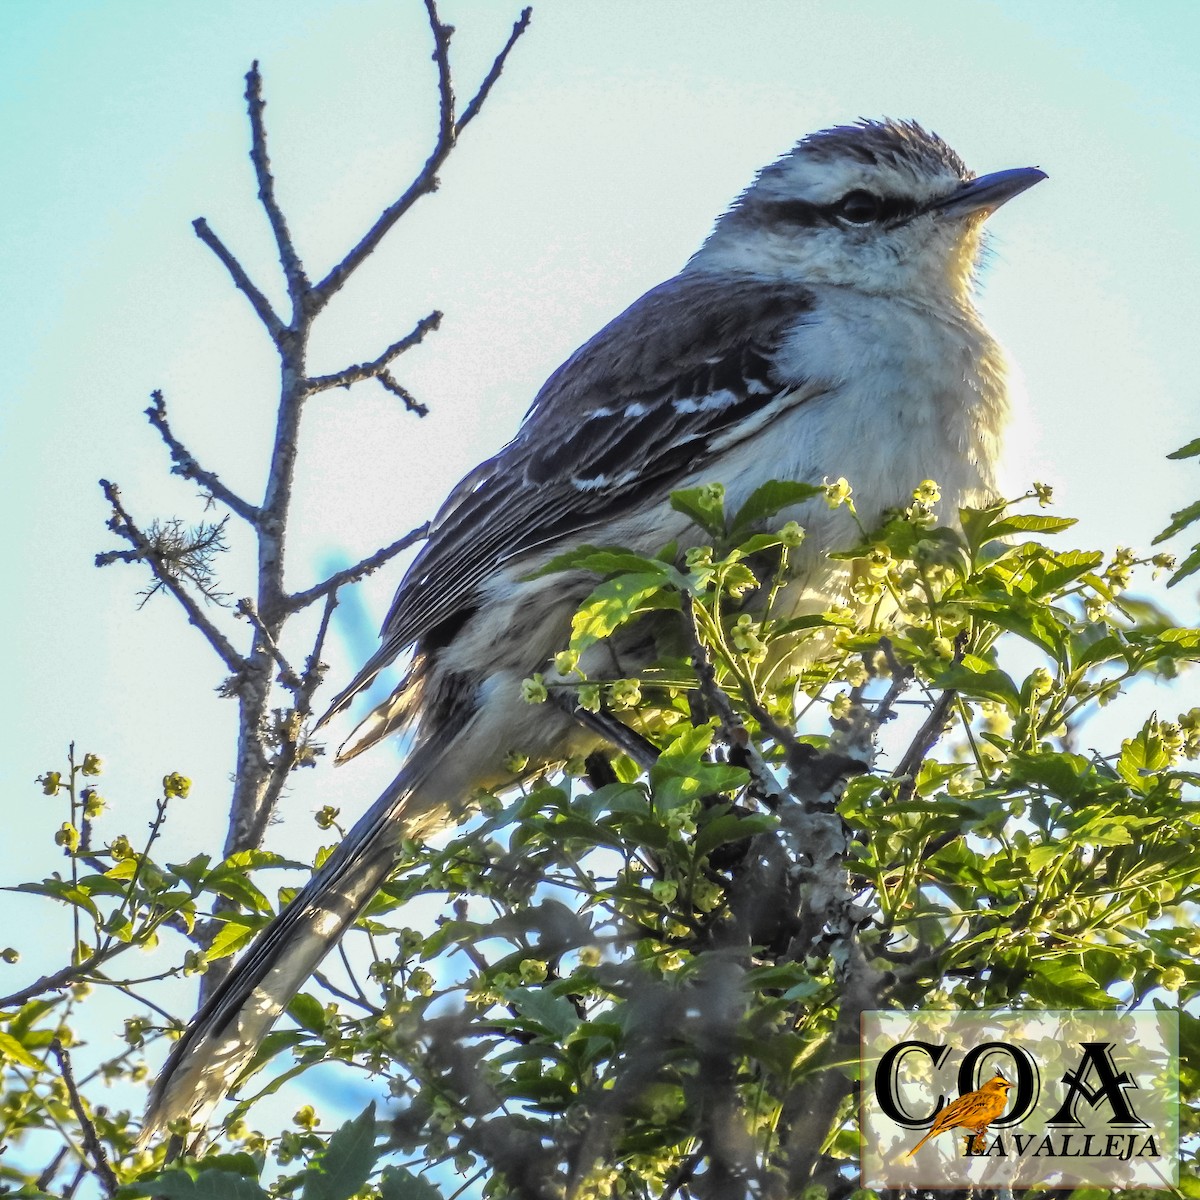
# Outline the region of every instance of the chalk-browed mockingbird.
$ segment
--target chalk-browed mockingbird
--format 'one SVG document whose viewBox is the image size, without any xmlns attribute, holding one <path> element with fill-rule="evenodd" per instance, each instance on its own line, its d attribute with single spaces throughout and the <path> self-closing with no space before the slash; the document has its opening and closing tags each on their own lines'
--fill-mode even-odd
<svg viewBox="0 0 1200 1200">
<path fill-rule="evenodd" d="M 834 128 L 810 135 L 762 172 L 724 215 L 680 274 L 641 297 L 565 362 L 542 387 L 515 439 L 461 482 L 436 515 L 428 540 L 402 581 L 383 628 L 381 648 L 334 703 L 339 708 L 409 647 L 415 656 L 402 684 L 355 732 L 340 757 L 354 756 L 394 730 L 415 725 L 415 745 L 398 777 L 301 892 L 257 938 L 176 1043 L 152 1093 L 147 1133 L 178 1116 L 203 1116 L 223 1095 L 271 1024 L 388 876 L 401 838 L 422 836 L 460 816 L 474 791 L 507 782 L 504 759 L 515 748 L 542 765 L 579 752 L 594 738 L 561 709 L 522 702 L 519 686 L 567 643 L 572 614 L 596 583 L 585 572 L 533 575 L 550 558 L 584 541 L 656 552 L 673 539 L 686 546 L 698 533 L 669 503 L 670 491 L 710 481 L 723 483 L 731 512 L 768 479 L 852 479 L 860 518 L 870 527 L 887 508 L 902 507 L 922 479 L 936 479 L 948 510 L 991 497 L 1008 404 L 1003 356 L 971 302 L 984 218 L 1045 176 L 1031 167 L 974 178 L 951 147 L 913 123 L 883 121 Z M 847 514 L 816 503 L 791 512 L 808 530 L 789 600 L 794 605 L 835 594 L 843 577 L 822 553 L 857 540 Z M 597 678 L 611 672 L 607 661 L 584 659 Z"/>
</svg>

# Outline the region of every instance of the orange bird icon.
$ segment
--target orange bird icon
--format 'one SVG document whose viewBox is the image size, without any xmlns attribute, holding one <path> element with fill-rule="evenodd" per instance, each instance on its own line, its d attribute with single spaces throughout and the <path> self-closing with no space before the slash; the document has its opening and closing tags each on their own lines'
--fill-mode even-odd
<svg viewBox="0 0 1200 1200">
<path fill-rule="evenodd" d="M 977 1089 L 958 1098 L 938 1112 L 930 1129 L 922 1139 L 905 1155 L 910 1158 L 931 1138 L 948 1130 L 963 1128 L 968 1130 L 972 1141 L 980 1137 L 990 1123 L 1002 1114 L 1007 1103 L 1008 1092 L 1014 1086 L 998 1071 L 995 1076 Z"/>
</svg>

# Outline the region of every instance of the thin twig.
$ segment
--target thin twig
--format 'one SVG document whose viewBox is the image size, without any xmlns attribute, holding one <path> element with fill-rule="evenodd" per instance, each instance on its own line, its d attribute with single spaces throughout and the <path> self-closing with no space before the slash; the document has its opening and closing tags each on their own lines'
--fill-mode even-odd
<svg viewBox="0 0 1200 1200">
<path fill-rule="evenodd" d="M 321 970 L 315 970 L 312 977 L 315 982 L 336 997 L 363 1009 L 370 1014 L 377 1016 L 383 1011 L 376 1006 L 371 1005 L 363 999 L 348 992 L 334 984 Z"/>
<path fill-rule="evenodd" d="M 189 622 L 201 632 L 230 671 L 237 675 L 246 669 L 247 664 L 221 632 L 208 618 L 176 577 L 164 567 L 144 533 L 138 528 L 121 502 L 119 488 L 109 481 L 101 479 L 100 485 L 114 512 L 114 517 L 109 523 L 110 529 L 130 543 L 149 566 L 160 584 L 174 595 L 186 612 Z M 97 555 L 97 565 L 107 565 L 105 555 Z"/>
<path fill-rule="evenodd" d="M 75 1194 L 87 1173 L 87 1163 L 80 1163 L 77 1169 L 74 1177 L 63 1193 L 63 1200 L 72 1200 Z"/>
<path fill-rule="evenodd" d="M 263 622 L 258 613 L 252 598 L 245 597 L 236 602 L 235 611 L 246 618 L 255 628 L 280 670 L 279 680 L 287 689 L 295 694 L 303 687 L 301 679 L 296 673 L 286 658 L 271 632 Z"/>
<path fill-rule="evenodd" d="M 644 771 L 648 771 L 658 762 L 661 752 L 653 743 L 609 713 L 603 712 L 592 712 L 579 706 L 574 693 L 552 690 L 549 694 L 549 700 L 583 726 L 597 734 L 631 759 Z"/>
<path fill-rule="evenodd" d="M 94 1125 L 85 1110 L 75 1082 L 68 1053 L 59 1039 L 55 1037 L 49 1046 L 58 1063 L 69 1097 L 71 1106 L 81 1127 L 85 1150 L 91 1155 L 96 1173 L 107 1195 L 112 1196 L 118 1188 L 118 1182 L 97 1135 Z"/>
<path fill-rule="evenodd" d="M 266 135 L 263 114 L 265 102 L 262 98 L 262 80 L 257 59 L 246 76 L 246 98 L 252 134 L 251 156 L 259 189 L 258 195 L 272 228 L 293 307 L 293 321 L 299 316 L 304 297 L 310 288 L 310 284 L 293 242 L 286 220 L 275 196 L 273 178 L 266 146 Z"/>
<path fill-rule="evenodd" d="M 347 584 L 354 583 L 371 574 L 399 554 L 427 536 L 430 526 L 426 523 L 410 531 L 396 541 L 350 567 L 335 573 L 322 582 L 301 592 L 294 593 L 285 599 L 284 605 L 287 612 L 291 613 L 299 611 L 316 601 L 331 594 Z"/>
<path fill-rule="evenodd" d="M 449 58 L 450 41 L 455 28 L 440 21 L 435 0 L 425 0 L 426 13 L 434 39 L 433 59 L 437 67 L 439 98 L 439 122 L 438 145 L 453 141 L 455 134 L 455 103 Z"/>
<path fill-rule="evenodd" d="M 48 1189 L 64 1159 L 69 1154 L 69 1147 L 65 1145 L 58 1150 L 47 1166 L 37 1178 L 35 1185 L 36 1191 L 43 1192 Z"/>
<path fill-rule="evenodd" d="M 460 136 L 463 131 L 479 112 L 504 69 L 508 57 L 516 42 L 529 26 L 532 15 L 532 7 L 525 7 L 514 25 L 507 42 L 494 61 L 486 77 L 473 98 L 467 105 L 455 128 L 455 136 Z"/>
<path fill-rule="evenodd" d="M 169 450 L 173 463 L 172 473 L 199 483 L 211 496 L 220 501 L 251 525 L 257 525 L 260 513 L 256 507 L 243 499 L 220 481 L 217 475 L 200 467 L 193 455 L 176 437 L 169 424 L 165 402 L 162 391 L 157 389 L 151 393 L 152 405 L 144 411 L 150 422 L 159 433 Z"/>
<path fill-rule="evenodd" d="M 911 796 L 915 786 L 915 774 L 929 752 L 941 736 L 949 720 L 949 711 L 958 695 L 956 691 L 948 689 L 940 695 L 897 766 L 892 773 L 892 778 L 902 781 L 896 797 L 904 801 Z"/>
<path fill-rule="evenodd" d="M 402 400 L 407 410 L 422 418 L 426 417 L 429 413 L 428 407 L 419 401 L 386 370 L 382 370 L 376 374 L 377 380 L 385 389 Z"/>
<path fill-rule="evenodd" d="M 403 194 L 384 210 L 364 236 L 326 276 L 313 287 L 310 311 L 315 312 L 325 305 L 370 254 L 396 222 L 423 196 L 436 191 L 437 173 L 455 144 L 455 139 L 478 113 L 504 68 L 507 59 L 516 42 L 529 26 L 532 9 L 526 8 L 520 15 L 505 45 L 496 58 L 483 83 L 448 136 L 444 124 L 440 129 L 436 145 L 419 173 Z M 447 37 L 435 13 L 430 25 L 435 44 L 435 59 L 440 40 Z"/>
<path fill-rule="evenodd" d="M 307 389 L 311 394 L 338 387 L 347 388 L 356 382 L 379 376 L 396 357 L 423 341 L 426 335 L 439 327 L 443 314 L 436 310 L 420 320 L 410 332 L 389 346 L 374 360 L 353 365 L 343 370 L 329 375 L 313 377 L 307 381 Z"/>
<path fill-rule="evenodd" d="M 306 659 L 302 682 L 302 693 L 305 706 L 302 715 L 307 716 L 311 709 L 308 704 L 314 691 L 319 684 L 325 668 L 321 660 L 321 656 L 330 625 L 332 614 L 338 603 L 337 590 L 328 593 L 317 633 L 312 650 Z"/>
<path fill-rule="evenodd" d="M 132 943 L 126 943 L 116 949 L 105 953 L 94 952 L 81 962 L 41 977 L 26 987 L 8 995 L 0 998 L 0 1008 L 6 1009 L 19 1007 L 31 999 L 48 992 L 61 989 L 85 978 L 92 973 L 95 968 L 122 951 L 131 947 Z"/>
<path fill-rule="evenodd" d="M 274 341 L 278 343 L 286 332 L 286 327 L 261 291 L 255 286 L 240 263 L 208 225 L 206 219 L 202 217 L 193 220 L 193 227 L 198 237 L 212 250 L 228 271 L 237 287 L 247 298 Z"/>
</svg>

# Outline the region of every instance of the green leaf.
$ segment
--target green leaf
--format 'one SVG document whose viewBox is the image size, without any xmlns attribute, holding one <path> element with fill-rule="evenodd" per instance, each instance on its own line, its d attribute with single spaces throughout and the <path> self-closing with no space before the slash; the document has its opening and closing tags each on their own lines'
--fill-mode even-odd
<svg viewBox="0 0 1200 1200">
<path fill-rule="evenodd" d="M 554 1037 L 561 1040 L 574 1031 L 580 1023 L 580 1017 L 569 1001 L 542 988 L 516 987 L 505 991 L 504 996 L 523 1017 L 533 1020 Z"/>
<path fill-rule="evenodd" d="M 766 483 L 754 490 L 731 521 L 730 530 L 734 536 L 768 517 L 773 516 L 781 510 L 824 494 L 824 487 L 795 481 L 775 480 Z"/>
<path fill-rule="evenodd" d="M 1192 660 L 1200 657 L 1200 628 L 1177 627 L 1164 630 L 1158 636 L 1157 641 L 1163 655 Z"/>
<path fill-rule="evenodd" d="M 960 523 L 972 553 L 976 554 L 986 544 L 1017 533 L 1057 533 L 1076 524 L 1075 519 L 1035 515 L 1018 514 L 1006 515 L 1007 504 L 1001 503 L 983 509 L 963 508 L 959 510 Z"/>
<path fill-rule="evenodd" d="M 31 1070 L 41 1072 L 43 1064 L 35 1057 L 14 1037 L 8 1033 L 0 1032 L 0 1061 L 7 1061 L 17 1063 Z"/>
<path fill-rule="evenodd" d="M 383 1170 L 380 1181 L 381 1200 L 441 1200 L 441 1194 L 427 1179 L 415 1175 L 406 1169 L 390 1165 Z"/>
<path fill-rule="evenodd" d="M 23 883 L 14 886 L 11 890 L 49 896 L 85 910 L 98 925 L 100 919 L 99 910 L 91 899 L 86 890 L 68 881 L 55 878 L 48 878 L 39 883 Z"/>
<path fill-rule="evenodd" d="M 730 812 L 725 812 L 708 819 L 699 829 L 694 842 L 695 853 L 698 858 L 705 856 L 718 846 L 743 840 L 778 827 L 777 817 L 767 814 L 755 814 L 743 816 Z"/>
<path fill-rule="evenodd" d="M 298 993 L 288 1005 L 286 1011 L 301 1027 L 314 1033 L 321 1034 L 325 1031 L 327 1020 L 324 1008 L 316 998 L 307 993 Z"/>
<path fill-rule="evenodd" d="M 206 854 L 199 854 L 186 862 L 179 864 L 171 863 L 167 864 L 169 870 L 194 890 L 199 889 L 202 883 L 203 877 L 207 870 L 211 861 L 211 856 Z"/>
<path fill-rule="evenodd" d="M 1055 595 L 1102 564 L 1104 555 L 1098 551 L 1070 551 L 1065 553 L 1048 555 L 1045 559 L 1027 567 L 1027 575 L 1033 586 L 1030 590 L 1037 596 Z"/>
<path fill-rule="evenodd" d="M 1173 573 L 1168 582 L 1169 588 L 1200 570 L 1200 544 L 1197 544 Z"/>
<path fill-rule="evenodd" d="M 1190 441 L 1182 447 L 1170 453 L 1166 457 L 1170 460 L 1182 460 L 1187 458 L 1200 456 L 1200 437 Z"/>
<path fill-rule="evenodd" d="M 200 1166 L 201 1171 L 219 1170 L 233 1172 L 249 1178 L 257 1179 L 262 1171 L 262 1164 L 250 1153 L 242 1151 L 216 1154 L 206 1154 Z"/>
<path fill-rule="evenodd" d="M 1200 518 L 1200 499 L 1173 513 L 1170 523 L 1164 530 L 1154 537 L 1152 544 L 1158 544 L 1168 539 L 1196 521 Z"/>
<path fill-rule="evenodd" d="M 664 590 L 664 577 L 661 571 L 650 573 L 620 575 L 600 584 L 590 595 L 574 616 L 572 623 L 571 649 L 579 651 L 608 636 L 618 627 L 640 613 L 657 609 L 676 609 L 680 606 L 678 594 Z"/>
<path fill-rule="evenodd" d="M 1117 763 L 1117 771 L 1124 780 L 1143 795 L 1148 791 L 1148 777 L 1170 768 L 1171 761 L 1156 730 L 1156 721 L 1152 717 L 1143 727 L 1137 736 L 1124 742 Z"/>
<path fill-rule="evenodd" d="M 1125 646 L 1121 639 L 1115 635 L 1109 634 L 1100 637 L 1088 644 L 1081 650 L 1076 651 L 1073 657 L 1073 664 L 1076 670 L 1125 657 Z"/>
<path fill-rule="evenodd" d="M 1107 1009 L 1113 1007 L 1113 1000 L 1082 967 L 1077 960 L 1063 958 L 1037 962 L 1028 982 L 1029 991 L 1032 996 L 1045 1002 L 1048 1006 L 1069 1009 Z"/>
<path fill-rule="evenodd" d="M 1076 801 L 1095 797 L 1114 786 L 1111 777 L 1105 779 L 1100 776 L 1094 761 L 1076 754 L 1063 752 L 1026 753 L 1015 750 L 1006 763 L 1006 776 L 1016 783 L 1041 786 L 1055 796 L 1065 800 Z"/>
<path fill-rule="evenodd" d="M 237 952 L 251 940 L 257 930 L 257 926 L 248 924 L 236 919 L 227 919 L 213 941 L 205 957 L 211 962 Z"/>
<path fill-rule="evenodd" d="M 749 781 L 749 773 L 743 768 L 704 762 L 702 756 L 712 741 L 713 731 L 711 726 L 685 726 L 682 732 L 662 753 L 650 772 L 651 787 L 655 806 L 661 810 L 668 810 L 700 797 L 732 791 L 744 786 Z"/>
<path fill-rule="evenodd" d="M 246 873 L 247 867 L 225 862 L 212 870 L 203 880 L 203 887 L 237 903 L 250 911 L 268 916 L 273 914 L 272 906 L 260 889 L 254 884 Z"/>
<path fill-rule="evenodd" d="M 1019 690 L 1012 679 L 1006 672 L 983 664 L 983 669 L 968 666 L 966 661 L 948 666 L 933 682 L 933 686 L 940 689 L 958 691 L 970 697 L 998 701 L 1014 712 L 1020 708 Z"/>
<path fill-rule="evenodd" d="M 979 509 L 966 507 L 959 509 L 960 524 L 972 554 L 977 553 L 990 538 L 990 532 L 996 519 L 1005 511 L 1007 505 L 1003 503 Z"/>
<path fill-rule="evenodd" d="M 966 598 L 953 602 L 953 607 L 984 614 L 988 621 L 1041 647 L 1059 663 L 1064 659 L 1067 631 L 1065 620 L 1052 608 L 1015 595 L 1001 600 Z"/>
<path fill-rule="evenodd" d="M 1014 533 L 1055 533 L 1060 532 L 1077 524 L 1077 519 L 1031 514 L 1014 514 L 992 524 L 990 533 L 993 539 L 1007 536 Z"/>
<path fill-rule="evenodd" d="M 378 1156 L 375 1146 L 375 1105 L 373 1100 L 359 1116 L 343 1125 L 332 1137 L 326 1150 L 305 1172 L 301 1194 L 302 1200 L 348 1200 L 364 1186 L 374 1167 Z"/>
<path fill-rule="evenodd" d="M 268 1194 L 256 1181 L 236 1172 L 217 1169 L 196 1171 L 194 1177 L 190 1169 L 174 1169 L 166 1172 L 150 1180 L 141 1180 L 122 1189 L 121 1195 L 161 1197 L 165 1200 L 266 1200 Z"/>
<path fill-rule="evenodd" d="M 758 553 L 764 550 L 779 546 L 783 543 L 776 533 L 759 533 L 752 535 L 738 545 L 736 549 L 739 554 L 747 557 Z"/>
<path fill-rule="evenodd" d="M 704 531 L 715 537 L 723 536 L 725 531 L 725 521 L 723 500 L 724 488 L 712 484 L 671 492 L 670 502 L 673 509 L 687 516 Z"/>
</svg>

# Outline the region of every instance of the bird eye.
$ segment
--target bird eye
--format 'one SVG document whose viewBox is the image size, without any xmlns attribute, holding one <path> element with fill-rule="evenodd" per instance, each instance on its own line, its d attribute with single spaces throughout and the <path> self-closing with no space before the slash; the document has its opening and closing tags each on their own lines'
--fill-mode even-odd
<svg viewBox="0 0 1200 1200">
<path fill-rule="evenodd" d="M 838 217 L 855 224 L 867 224 L 879 219 L 882 211 L 882 201 L 880 197 L 864 190 L 854 190 L 845 195 L 837 204 L 835 212 Z"/>
</svg>

